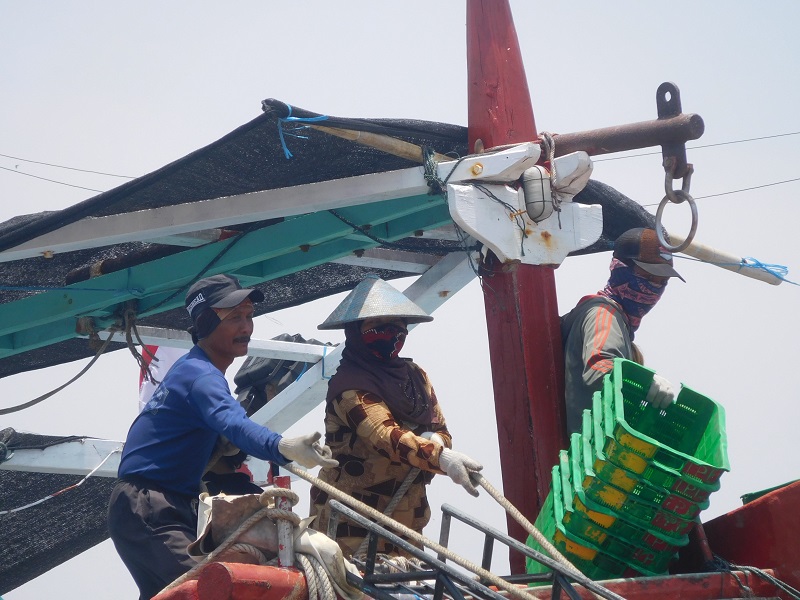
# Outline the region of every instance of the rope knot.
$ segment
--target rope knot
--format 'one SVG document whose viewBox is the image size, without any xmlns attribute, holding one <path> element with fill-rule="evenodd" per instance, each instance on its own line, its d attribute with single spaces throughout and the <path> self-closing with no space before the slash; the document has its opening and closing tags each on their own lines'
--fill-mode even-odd
<svg viewBox="0 0 800 600">
<path fill-rule="evenodd" d="M 435 151 L 429 146 L 423 145 L 422 148 L 424 171 L 424 178 L 429 188 L 428 195 L 446 195 L 446 183 L 438 177 L 437 170 L 437 164 L 434 159 Z"/>
<path fill-rule="evenodd" d="M 123 320 L 127 347 L 139 366 L 142 374 L 143 379 L 155 385 L 160 383 L 153 374 L 151 369 L 152 363 L 160 361 L 148 348 L 144 343 L 139 334 L 136 324 L 138 315 L 134 307 L 129 302 L 123 312 Z M 144 354 L 137 350 L 136 344 L 133 340 L 134 335 L 143 352 L 149 356 L 149 360 L 145 358 Z"/>
<path fill-rule="evenodd" d="M 265 490 L 259 497 L 259 501 L 262 506 L 269 507 L 273 506 L 271 500 L 274 498 L 284 498 L 290 501 L 291 505 L 294 506 L 299 502 L 299 495 L 291 489 L 285 488 L 272 487 Z"/>
</svg>

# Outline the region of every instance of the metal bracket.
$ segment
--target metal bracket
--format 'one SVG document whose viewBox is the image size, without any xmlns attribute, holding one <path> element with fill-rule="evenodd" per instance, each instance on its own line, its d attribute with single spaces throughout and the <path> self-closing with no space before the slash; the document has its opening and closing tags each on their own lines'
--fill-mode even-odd
<svg viewBox="0 0 800 600">
<path fill-rule="evenodd" d="M 662 144 L 662 162 L 665 172 L 673 179 L 680 179 L 684 177 L 690 172 L 691 166 L 687 162 L 685 142 L 671 142 Z M 677 86 L 671 82 L 664 82 L 657 89 L 656 96 L 657 114 L 660 121 L 680 116 L 682 112 L 680 92 Z"/>
<path fill-rule="evenodd" d="M 541 156 L 541 149 L 537 143 L 529 142 L 510 147 L 505 147 L 501 150 L 488 152 L 482 154 L 470 155 L 459 161 L 450 161 L 437 164 L 437 174 L 440 180 L 450 183 L 455 183 L 463 181 L 504 182 L 508 183 L 518 180 L 526 169 L 535 165 Z"/>
<path fill-rule="evenodd" d="M 522 175 L 539 157 L 539 147 L 534 144 L 524 144 L 490 154 L 468 157 L 452 170 L 451 182 L 447 187 L 448 204 L 451 216 L 460 228 L 486 246 L 504 263 L 521 263 L 535 265 L 560 265 L 569 253 L 586 247 L 597 241 L 602 233 L 602 208 L 598 205 L 586 205 L 570 202 L 572 196 L 585 186 L 589 174 L 577 171 L 587 170 L 586 163 L 573 156 L 559 157 L 559 177 L 564 185 L 560 206 L 547 217 L 534 222 L 529 213 L 524 190 L 517 182 Z M 448 167 L 439 164 L 440 170 Z"/>
</svg>

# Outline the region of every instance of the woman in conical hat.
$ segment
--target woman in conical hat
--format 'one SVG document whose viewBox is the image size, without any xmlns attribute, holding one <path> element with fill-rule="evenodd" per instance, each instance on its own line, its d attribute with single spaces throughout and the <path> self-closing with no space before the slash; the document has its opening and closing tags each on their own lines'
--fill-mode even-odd
<svg viewBox="0 0 800 600">
<path fill-rule="evenodd" d="M 319 475 L 323 480 L 383 513 L 407 477 L 414 479 L 391 513 L 392 518 L 420 533 L 431 517 L 425 489 L 435 474 L 446 474 L 474 495 L 478 495 L 467 474 L 482 468 L 479 463 L 452 449 L 452 440 L 433 388 L 425 372 L 410 359 L 399 357 L 410 324 L 431 321 L 431 317 L 407 297 L 377 276 L 371 275 L 358 284 L 318 329 L 344 329 L 346 338 L 341 362 L 335 375 L 329 381 L 325 412 L 326 442 L 340 466 L 321 470 Z M 358 552 L 368 531 L 340 518 L 336 538 L 346 557 Z M 318 517 L 313 526 L 326 533 L 330 514 L 327 494 L 313 487 L 311 493 L 311 514 Z M 379 540 L 378 552 L 389 554 L 403 554 L 386 540 Z"/>
</svg>

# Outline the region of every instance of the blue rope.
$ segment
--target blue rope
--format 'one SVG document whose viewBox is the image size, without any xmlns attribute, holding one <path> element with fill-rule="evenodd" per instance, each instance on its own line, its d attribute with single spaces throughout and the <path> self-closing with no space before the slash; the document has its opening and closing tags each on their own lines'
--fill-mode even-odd
<svg viewBox="0 0 800 600">
<path fill-rule="evenodd" d="M 287 117 L 279 117 L 277 125 L 279 136 L 286 159 L 291 159 L 293 155 L 286 144 L 284 134 L 284 129 L 283 127 L 285 123 L 310 123 L 324 121 L 328 119 L 328 116 L 322 115 L 315 117 L 292 117 L 292 107 L 287 104 L 288 112 Z M 308 139 L 307 136 L 302 136 L 289 133 L 285 134 L 302 139 Z M 302 126 L 298 128 L 294 130 L 296 131 L 307 127 L 306 126 Z"/>
<path fill-rule="evenodd" d="M 295 381 L 299 381 L 303 376 L 304 375 L 308 368 L 308 363 L 304 362 L 301 370 L 299 374 L 296 376 Z"/>
<path fill-rule="evenodd" d="M 321 361 L 322 365 L 322 370 L 321 375 L 322 379 L 326 380 L 330 380 L 332 378 L 330 377 L 326 377 L 325 374 L 325 357 L 327 353 L 328 346 L 326 345 L 324 346 L 323 347 L 323 353 Z"/>
<path fill-rule="evenodd" d="M 788 267 L 781 265 L 762 263 L 757 259 L 750 257 L 744 257 L 741 264 L 744 266 L 763 270 L 775 276 L 783 281 L 787 281 L 785 277 L 788 273 Z"/>
<path fill-rule="evenodd" d="M 788 275 L 788 267 L 781 265 L 762 263 L 756 259 L 751 257 L 744 257 L 741 264 L 748 267 L 761 269 L 771 274 L 782 281 L 796 286 L 800 284 L 787 279 L 785 275 Z"/>
<path fill-rule="evenodd" d="M 786 278 L 789 270 L 786 266 L 774 264 L 764 263 L 752 257 L 743 257 L 739 263 L 715 263 L 685 256 L 675 255 L 678 258 L 686 260 L 693 260 L 699 262 L 707 262 L 714 265 L 724 267 L 746 267 L 765 271 L 784 282 L 794 285 L 800 285 Z"/>
</svg>

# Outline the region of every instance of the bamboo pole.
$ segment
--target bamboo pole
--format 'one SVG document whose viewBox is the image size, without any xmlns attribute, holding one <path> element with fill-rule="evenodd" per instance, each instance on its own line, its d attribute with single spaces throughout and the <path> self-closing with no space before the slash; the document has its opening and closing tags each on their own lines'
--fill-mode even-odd
<svg viewBox="0 0 800 600">
<path fill-rule="evenodd" d="M 693 240 L 690 245 L 682 251 L 682 253 L 721 268 L 774 285 L 779 285 L 783 280 L 778 276 L 760 267 L 747 264 L 742 257 L 702 244 Z M 670 242 L 679 245 L 685 241 L 685 237 L 677 234 L 670 233 Z"/>
<path fill-rule="evenodd" d="M 311 124 L 311 128 L 351 141 L 386 152 L 393 155 L 422 164 L 424 163 L 422 147 L 414 144 L 385 135 L 368 132 L 344 129 Z M 437 163 L 452 161 L 456 159 L 434 152 L 433 158 Z"/>
</svg>

